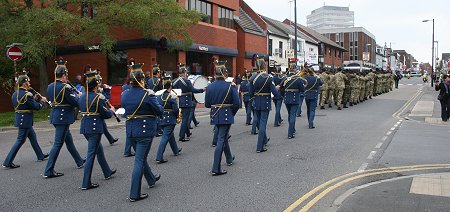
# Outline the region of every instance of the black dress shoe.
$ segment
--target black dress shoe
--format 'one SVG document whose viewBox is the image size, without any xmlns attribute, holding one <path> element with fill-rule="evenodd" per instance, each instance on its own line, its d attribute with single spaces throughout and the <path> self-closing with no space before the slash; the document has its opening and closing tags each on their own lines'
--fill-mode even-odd
<svg viewBox="0 0 450 212">
<path fill-rule="evenodd" d="M 216 144 L 212 144 L 211 147 L 216 147 Z"/>
<path fill-rule="evenodd" d="M 292 139 L 296 137 L 294 136 L 288 136 L 288 139 Z"/>
<path fill-rule="evenodd" d="M 135 156 L 135 153 L 131 153 L 127 155 L 124 155 L 124 157 L 131 157 Z"/>
<path fill-rule="evenodd" d="M 231 135 L 228 135 L 227 139 L 230 140 L 231 139 Z"/>
<path fill-rule="evenodd" d="M 279 124 L 274 124 L 274 127 L 279 127 L 281 125 Z"/>
<path fill-rule="evenodd" d="M 84 159 L 82 164 L 81 165 L 77 165 L 76 168 L 79 169 L 83 168 L 85 164 L 86 160 L 87 159 Z"/>
<path fill-rule="evenodd" d="M 191 131 L 190 133 L 187 134 L 187 137 L 191 137 L 192 135 Z"/>
<path fill-rule="evenodd" d="M 112 169 L 112 171 L 110 175 L 111 176 L 105 177 L 105 180 L 108 180 L 112 178 L 112 176 L 118 171 L 116 169 Z"/>
<path fill-rule="evenodd" d="M 21 167 L 19 166 L 21 165 L 17 165 L 12 163 L 9 165 L 3 165 L 1 166 L 5 169 L 13 169 Z"/>
<path fill-rule="evenodd" d="M 120 139 L 118 138 L 114 138 L 112 142 L 110 144 L 112 147 L 114 144 L 115 143 Z"/>
<path fill-rule="evenodd" d="M 178 151 L 177 155 L 176 153 L 175 156 L 179 156 L 181 154 L 182 148 L 179 148 Z"/>
<path fill-rule="evenodd" d="M 233 154 L 232 161 L 233 162 L 227 163 L 227 166 L 229 166 L 233 165 L 234 159 L 235 161 L 235 156 Z"/>
<path fill-rule="evenodd" d="M 258 150 L 255 152 L 260 153 L 267 151 L 269 149 L 266 148 L 261 149 L 263 150 Z"/>
<path fill-rule="evenodd" d="M 191 127 L 190 125 L 189 129 L 193 129 L 192 125 Z"/>
<path fill-rule="evenodd" d="M 325 107 L 324 106 L 320 106 L 320 109 L 325 109 Z"/>
<path fill-rule="evenodd" d="M 200 122 L 196 122 L 195 124 L 194 122 L 195 127 L 199 127 L 198 126 Z"/>
<path fill-rule="evenodd" d="M 160 180 L 161 176 L 162 175 L 159 174 L 155 175 L 155 182 Z"/>
<path fill-rule="evenodd" d="M 227 171 L 225 170 L 223 170 L 219 172 L 211 172 L 212 176 L 218 176 L 222 175 L 227 174 Z"/>
<path fill-rule="evenodd" d="M 347 108 L 349 107 L 345 105 L 344 107 L 343 105 L 343 108 Z"/>
<path fill-rule="evenodd" d="M 168 162 L 169 161 L 164 159 L 162 160 L 156 160 L 157 163 L 160 164 Z"/>
<path fill-rule="evenodd" d="M 183 139 L 179 139 L 179 141 L 183 142 L 187 142 L 191 140 L 188 138 L 181 138 Z"/>
<path fill-rule="evenodd" d="M 309 129 L 314 129 L 316 127 L 314 126 L 310 126 Z"/>
<path fill-rule="evenodd" d="M 161 137 L 163 135 L 160 133 L 158 133 L 154 136 L 157 137 Z"/>
<path fill-rule="evenodd" d="M 64 176 L 64 174 L 62 173 L 54 172 L 53 174 L 46 176 L 47 175 L 42 176 L 47 179 L 52 178 L 54 178 Z"/>
<path fill-rule="evenodd" d="M 138 198 L 134 199 L 135 198 L 129 198 L 130 203 L 131 202 L 134 202 L 142 200 L 148 198 L 148 194 L 141 194 Z"/>
<path fill-rule="evenodd" d="M 340 107 L 338 107 L 338 110 L 342 110 L 342 108 Z"/>
<path fill-rule="evenodd" d="M 253 124 L 247 123 L 245 124 L 248 126 Z"/>
<path fill-rule="evenodd" d="M 94 189 L 100 186 L 98 185 L 100 184 L 92 183 L 90 186 L 86 187 L 82 187 L 81 190 L 87 190 Z"/>
<path fill-rule="evenodd" d="M 45 156 L 41 159 L 36 160 L 39 162 L 45 161 L 49 156 L 49 154 L 48 153 L 43 155 Z"/>
</svg>

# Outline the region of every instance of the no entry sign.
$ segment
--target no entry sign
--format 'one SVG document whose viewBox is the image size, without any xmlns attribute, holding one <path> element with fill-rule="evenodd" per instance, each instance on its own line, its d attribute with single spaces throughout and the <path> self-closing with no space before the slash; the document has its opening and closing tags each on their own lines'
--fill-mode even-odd
<svg viewBox="0 0 450 212">
<path fill-rule="evenodd" d="M 7 56 L 10 60 L 15 61 L 19 61 L 23 58 L 23 54 L 21 49 L 20 48 L 16 46 L 14 46 L 10 47 L 7 51 Z"/>
</svg>

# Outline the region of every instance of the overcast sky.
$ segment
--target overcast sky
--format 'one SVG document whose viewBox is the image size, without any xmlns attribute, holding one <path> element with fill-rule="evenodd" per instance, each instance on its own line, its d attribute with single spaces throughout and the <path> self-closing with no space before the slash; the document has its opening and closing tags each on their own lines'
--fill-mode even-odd
<svg viewBox="0 0 450 212">
<path fill-rule="evenodd" d="M 376 36 L 377 43 L 382 45 L 392 43 L 392 49 L 403 49 L 410 53 L 420 62 L 427 62 L 431 61 L 432 28 L 432 22 L 423 23 L 422 20 L 435 18 L 435 40 L 439 41 L 439 58 L 442 52 L 450 52 L 450 2 L 447 0 L 339 0 L 297 0 L 298 22 L 306 26 L 306 17 L 313 10 L 323 6 L 324 4 L 332 6 L 350 6 L 350 10 L 355 12 L 355 27 L 364 27 Z M 282 21 L 286 18 L 294 17 L 294 3 L 290 6 L 289 0 L 244 0 L 254 11 L 263 15 Z"/>
</svg>

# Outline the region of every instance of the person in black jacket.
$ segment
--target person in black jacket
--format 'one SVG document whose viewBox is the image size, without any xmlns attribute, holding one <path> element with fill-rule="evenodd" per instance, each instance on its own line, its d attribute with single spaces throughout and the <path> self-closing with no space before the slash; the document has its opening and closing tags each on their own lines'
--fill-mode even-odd
<svg viewBox="0 0 450 212">
<path fill-rule="evenodd" d="M 450 75 L 444 75 L 443 78 L 444 79 L 440 84 L 436 83 L 435 88 L 436 91 L 440 91 L 438 97 L 439 102 L 440 100 L 441 108 L 441 115 L 442 121 L 446 122 L 448 119 L 450 115 L 450 110 L 449 105 L 450 107 L 449 96 L 450 76 Z"/>
</svg>

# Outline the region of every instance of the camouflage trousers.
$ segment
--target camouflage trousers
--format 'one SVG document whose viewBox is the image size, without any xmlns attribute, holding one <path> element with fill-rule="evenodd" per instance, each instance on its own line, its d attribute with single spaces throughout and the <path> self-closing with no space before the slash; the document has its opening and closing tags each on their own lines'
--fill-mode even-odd
<svg viewBox="0 0 450 212">
<path fill-rule="evenodd" d="M 321 87 L 320 94 L 320 100 L 319 104 L 320 106 L 324 106 L 328 98 L 328 89 L 322 89 Z"/>
<path fill-rule="evenodd" d="M 344 92 L 344 88 L 337 88 L 334 93 L 335 95 L 334 97 L 336 105 L 339 107 L 343 106 L 342 105 L 343 96 Z"/>
<path fill-rule="evenodd" d="M 348 102 L 351 102 L 351 88 L 347 87 L 344 90 L 343 98 L 343 102 L 342 102 L 344 106 L 347 105 Z"/>
<path fill-rule="evenodd" d="M 357 103 L 359 99 L 359 90 L 361 89 L 357 88 L 352 88 L 351 91 L 351 98 L 350 98 L 352 103 Z"/>
<path fill-rule="evenodd" d="M 334 89 L 328 89 L 326 102 L 327 102 L 330 107 L 331 107 L 333 101 Z"/>
</svg>

